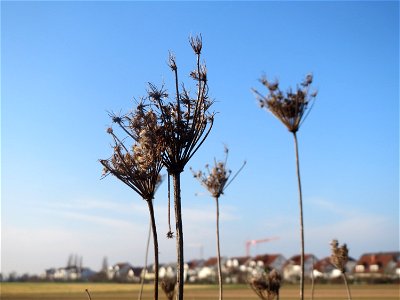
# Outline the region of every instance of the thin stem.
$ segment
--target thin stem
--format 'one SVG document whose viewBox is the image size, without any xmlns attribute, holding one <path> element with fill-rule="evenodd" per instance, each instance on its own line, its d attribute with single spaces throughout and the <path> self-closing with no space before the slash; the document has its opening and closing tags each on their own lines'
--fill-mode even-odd
<svg viewBox="0 0 400 300">
<path fill-rule="evenodd" d="M 153 237 L 154 251 L 154 257 L 155 261 L 154 266 L 155 277 L 154 282 L 154 300 L 158 300 L 158 291 L 159 271 L 159 262 L 158 247 L 158 243 L 156 225 L 155 220 L 153 203 L 152 199 L 148 199 L 150 200 L 147 200 L 148 205 L 151 219 Z"/>
<path fill-rule="evenodd" d="M 215 197 L 216 203 L 216 229 L 217 249 L 217 255 L 218 269 L 219 289 L 219 300 L 222 300 L 223 296 L 223 291 L 222 274 L 221 265 L 220 246 L 219 227 L 219 198 L 217 197 Z"/>
<path fill-rule="evenodd" d="M 171 228 L 170 209 L 170 174 L 168 173 L 168 201 L 168 221 L 169 233 L 170 235 L 172 231 Z"/>
<path fill-rule="evenodd" d="M 349 286 L 347 280 L 347 275 L 346 277 L 345 273 L 342 273 L 343 280 L 344 280 L 347 292 L 348 298 L 348 300 L 351 300 L 351 295 Z"/>
<path fill-rule="evenodd" d="M 177 259 L 177 283 L 178 287 L 177 294 L 177 300 L 183 300 L 184 284 L 184 262 L 183 239 L 182 219 L 181 206 L 181 201 L 180 178 L 180 172 L 171 174 L 173 178 L 174 192 L 175 215 L 176 221 L 176 237 Z"/>
<path fill-rule="evenodd" d="M 151 232 L 152 229 L 151 220 L 149 222 L 149 227 L 147 240 L 146 245 L 145 259 L 144 270 L 143 274 L 141 274 L 141 278 L 140 289 L 138 297 L 138 300 L 141 300 L 142 298 L 144 283 L 145 275 L 147 271 L 147 265 L 148 259 L 149 247 Z"/>
<path fill-rule="evenodd" d="M 312 268 L 310 276 L 311 274 L 311 300 L 314 300 L 314 292 L 315 288 L 314 273 L 314 258 L 312 258 Z"/>
<path fill-rule="evenodd" d="M 89 300 L 92 300 L 91 296 L 88 289 L 85 289 L 86 294 L 87 293 Z"/>
<path fill-rule="evenodd" d="M 298 147 L 298 142 L 296 132 L 293 132 L 294 139 L 295 145 L 296 163 L 296 167 L 298 183 L 299 200 L 300 214 L 300 223 L 301 245 L 301 261 L 300 259 L 301 267 L 300 289 L 300 299 L 303 300 L 304 298 L 304 235 L 303 214 L 302 193 L 301 183 L 300 170 L 299 158 Z"/>
</svg>

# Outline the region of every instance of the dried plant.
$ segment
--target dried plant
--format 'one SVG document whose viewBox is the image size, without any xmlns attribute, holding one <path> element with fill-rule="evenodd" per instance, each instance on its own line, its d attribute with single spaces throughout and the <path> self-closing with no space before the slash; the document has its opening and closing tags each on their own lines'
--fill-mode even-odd
<svg viewBox="0 0 400 300">
<path fill-rule="evenodd" d="M 330 242 L 331 248 L 331 255 L 330 260 L 333 265 L 339 270 L 340 270 L 342 276 L 346 287 L 348 298 L 350 300 L 351 300 L 351 296 L 349 287 L 346 274 L 346 265 L 348 261 L 348 249 L 346 244 L 339 246 L 339 241 L 335 239 Z"/>
<path fill-rule="evenodd" d="M 310 73 L 301 84 L 294 93 L 291 88 L 286 92 L 280 90 L 278 81 L 272 82 L 268 81 L 265 77 L 261 78 L 260 82 L 268 89 L 269 93 L 265 96 L 254 89 L 253 90 L 260 104 L 261 108 L 265 108 L 281 121 L 293 135 L 295 144 L 296 165 L 298 184 L 299 197 L 300 217 L 301 252 L 301 267 L 300 290 L 300 298 L 304 300 L 304 235 L 303 214 L 302 193 L 300 172 L 298 146 L 298 142 L 296 133 L 306 118 L 311 109 L 317 94 L 316 92 L 310 93 L 309 89 L 313 81 L 313 77 Z"/>
<path fill-rule="evenodd" d="M 163 163 L 166 167 L 169 175 L 173 179 L 176 226 L 177 256 L 177 282 L 178 286 L 177 295 L 178 300 L 183 300 L 184 271 L 183 234 L 181 210 L 181 198 L 180 175 L 183 171 L 186 164 L 196 152 L 205 140 L 210 132 L 214 119 L 214 114 L 208 111 L 212 103 L 208 96 L 207 71 L 205 64 L 201 64 L 200 60 L 202 48 L 202 39 L 200 35 L 189 39 L 192 48 L 196 56 L 197 60 L 196 69 L 189 74 L 196 83 L 196 92 L 193 97 L 190 92 L 183 84 L 179 88 L 178 72 L 178 68 L 175 57 L 171 52 L 169 56 L 169 65 L 175 77 L 175 94 L 172 100 L 168 94 L 164 87 L 158 88 L 154 84 L 149 84 L 148 95 L 150 101 L 157 112 L 158 121 L 162 130 L 164 146 L 162 157 Z M 167 236 L 172 238 L 172 233 L 170 229 Z"/>
<path fill-rule="evenodd" d="M 151 236 L 152 222 L 150 221 L 147 239 L 146 242 L 145 258 L 143 271 L 141 272 L 140 279 L 140 287 L 138 296 L 138 300 L 140 300 L 142 299 L 144 284 L 144 282 L 147 270 L 148 264 L 148 257 L 150 240 Z"/>
<path fill-rule="evenodd" d="M 160 172 L 162 167 L 163 136 L 160 128 L 157 122 L 157 116 L 151 109 L 147 109 L 141 102 L 137 107 L 135 112 L 129 113 L 123 116 L 118 116 L 114 114 L 110 114 L 112 120 L 127 137 L 123 139 L 119 138 L 111 127 L 106 131 L 113 137 L 113 155 L 108 159 L 99 160 L 103 166 L 103 177 L 112 174 L 140 195 L 148 204 L 152 227 L 154 248 L 155 266 L 154 299 L 158 299 L 158 242 L 153 203 L 154 195 L 157 188 L 161 182 Z M 132 145 L 126 146 L 131 139 Z"/>
<path fill-rule="evenodd" d="M 174 298 L 176 286 L 176 278 L 164 277 L 161 281 L 161 287 L 166 296 L 166 297 L 168 300 L 172 300 Z"/>
<path fill-rule="evenodd" d="M 85 291 L 89 299 L 90 300 L 92 300 L 90 293 L 88 289 L 85 289 Z"/>
<path fill-rule="evenodd" d="M 281 285 L 282 278 L 280 274 L 274 269 L 267 275 L 266 273 L 258 274 L 254 276 L 250 279 L 248 283 L 252 290 L 257 294 L 260 299 L 268 300 L 272 300 L 276 299 L 279 300 L 279 292 Z"/>
<path fill-rule="evenodd" d="M 230 179 L 232 171 L 227 168 L 227 161 L 229 149 L 225 146 L 225 161 L 219 161 L 217 162 L 214 158 L 214 167 L 210 170 L 208 165 L 206 165 L 206 172 L 198 171 L 196 172 L 191 169 L 193 174 L 195 178 L 199 180 L 204 187 L 208 190 L 215 199 L 216 203 L 216 229 L 217 251 L 218 270 L 219 288 L 219 299 L 221 300 L 223 297 L 222 274 L 221 266 L 220 251 L 219 224 L 219 197 L 223 194 L 225 190 L 228 186 L 236 177 L 243 168 L 246 162 L 244 162 L 242 166 L 236 174 Z"/>
</svg>

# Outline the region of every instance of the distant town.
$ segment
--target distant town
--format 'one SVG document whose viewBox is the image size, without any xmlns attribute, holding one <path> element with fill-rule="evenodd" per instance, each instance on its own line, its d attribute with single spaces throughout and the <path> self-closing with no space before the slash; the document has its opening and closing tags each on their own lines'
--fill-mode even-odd
<svg viewBox="0 0 400 300">
<path fill-rule="evenodd" d="M 33 275 L 25 274 L 19 275 L 14 272 L 7 275 L 0 275 L 2 282 L 90 282 L 140 283 L 142 276 L 145 282 L 152 282 L 155 274 L 154 265 L 150 265 L 145 268 L 141 266 L 134 266 L 127 262 L 121 262 L 110 265 L 105 257 L 100 271 L 94 271 L 82 265 L 82 257 L 75 255 L 70 255 L 66 267 L 49 268 L 39 275 Z M 290 283 L 298 282 L 300 278 L 300 255 L 293 256 L 288 259 L 280 254 L 264 254 L 252 257 L 248 256 L 234 257 L 222 257 L 222 269 L 224 282 L 228 284 L 246 283 L 249 275 L 274 269 L 280 272 L 285 282 Z M 364 282 L 373 283 L 387 283 L 400 282 L 400 252 L 378 252 L 376 253 L 366 253 L 357 259 L 350 258 L 346 266 L 346 273 L 351 282 L 358 283 Z M 314 254 L 305 254 L 305 272 L 306 280 L 321 283 L 329 283 L 340 282 L 341 272 L 332 265 L 329 257 L 318 259 Z M 217 283 L 217 257 L 212 257 L 207 259 L 192 260 L 185 264 L 185 279 L 187 283 Z M 159 278 L 175 277 L 175 263 L 161 264 L 159 271 Z"/>
</svg>

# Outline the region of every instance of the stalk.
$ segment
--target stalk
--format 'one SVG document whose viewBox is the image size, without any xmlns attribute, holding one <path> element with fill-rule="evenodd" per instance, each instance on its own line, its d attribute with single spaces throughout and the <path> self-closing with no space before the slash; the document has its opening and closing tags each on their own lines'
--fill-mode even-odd
<svg viewBox="0 0 400 300">
<path fill-rule="evenodd" d="M 345 273 L 342 272 L 342 276 L 345 283 L 346 288 L 348 297 L 348 300 L 351 300 L 351 295 L 349 287 L 347 280 L 347 275 L 346 277 Z"/>
<path fill-rule="evenodd" d="M 148 235 L 146 245 L 145 260 L 143 276 L 141 273 L 141 278 L 140 289 L 138 297 L 138 300 L 141 300 L 142 298 L 144 284 L 144 280 L 147 269 L 147 265 L 149 248 L 150 239 L 152 227 L 151 219 L 150 221 Z"/>
<path fill-rule="evenodd" d="M 180 172 L 171 174 L 173 178 L 174 194 L 175 217 L 176 221 L 176 238 L 177 260 L 177 283 L 178 287 L 177 294 L 177 300 L 183 300 L 184 286 L 184 262 L 183 239 L 182 219 L 181 206 L 181 200 L 180 177 Z"/>
<path fill-rule="evenodd" d="M 155 269 L 154 290 L 154 300 L 158 300 L 158 294 L 159 270 L 159 262 L 158 247 L 158 243 L 156 225 L 155 221 L 153 204 L 152 199 L 151 199 L 147 201 L 150 213 L 151 219 L 153 238 L 154 249 Z"/>
<path fill-rule="evenodd" d="M 222 273 L 221 266 L 220 247 L 219 228 L 219 198 L 217 197 L 215 197 L 216 203 L 216 231 L 217 251 L 217 255 L 218 269 L 219 289 L 219 300 L 222 300 L 223 296 L 223 292 Z"/>
<path fill-rule="evenodd" d="M 299 159 L 298 146 L 298 142 L 296 132 L 293 132 L 294 139 L 295 145 L 296 163 L 296 167 L 298 183 L 299 200 L 300 214 L 300 223 L 301 245 L 301 261 L 300 259 L 301 267 L 300 288 L 300 300 L 304 300 L 304 235 L 303 214 L 302 193 L 301 183 L 300 170 Z"/>
</svg>

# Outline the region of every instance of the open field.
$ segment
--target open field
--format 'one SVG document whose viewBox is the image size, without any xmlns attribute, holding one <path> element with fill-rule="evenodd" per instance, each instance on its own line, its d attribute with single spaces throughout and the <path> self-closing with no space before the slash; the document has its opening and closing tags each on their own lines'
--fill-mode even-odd
<svg viewBox="0 0 400 300">
<path fill-rule="evenodd" d="M 72 284 L 68 283 L 1 283 L 1 300 L 25 300 L 46 299 L 59 300 L 83 300 L 88 299 L 85 289 L 89 290 L 93 300 L 104 299 L 116 300 L 129 299 L 137 299 L 139 287 L 139 285 L 125 284 L 77 283 Z M 353 300 L 368 300 L 377 299 L 382 300 L 399 299 L 399 285 L 359 285 L 351 286 L 352 296 Z M 218 299 L 218 289 L 216 285 L 187 285 L 185 288 L 185 300 Z M 335 300 L 342 299 L 346 299 L 346 292 L 343 285 L 316 285 L 313 299 Z M 224 300 L 241 299 L 258 299 L 256 295 L 245 285 L 228 285 L 224 287 Z M 281 289 L 281 300 L 290 300 L 298 299 L 299 290 L 297 285 L 284 285 Z M 152 299 L 152 285 L 146 285 L 143 300 L 148 300 Z M 310 286 L 306 286 L 306 291 L 305 298 L 311 299 Z M 160 300 L 166 299 L 160 288 Z"/>
</svg>

